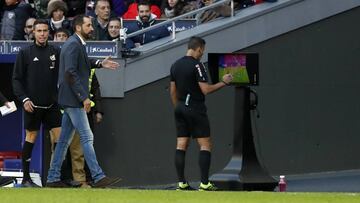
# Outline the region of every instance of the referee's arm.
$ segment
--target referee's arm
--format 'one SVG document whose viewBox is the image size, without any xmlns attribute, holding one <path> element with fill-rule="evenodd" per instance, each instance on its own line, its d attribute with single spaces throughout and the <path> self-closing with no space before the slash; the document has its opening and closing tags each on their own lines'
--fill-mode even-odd
<svg viewBox="0 0 360 203">
<path fill-rule="evenodd" d="M 176 86 L 175 81 L 171 81 L 170 84 L 170 94 L 172 103 L 175 108 L 176 105 L 178 100 L 176 92 Z"/>
<path fill-rule="evenodd" d="M 203 94 L 206 95 L 218 90 L 223 87 L 227 85 L 229 85 L 233 78 L 231 74 L 225 74 L 222 81 L 212 85 L 207 83 L 208 82 L 198 82 L 198 83 Z"/>
</svg>

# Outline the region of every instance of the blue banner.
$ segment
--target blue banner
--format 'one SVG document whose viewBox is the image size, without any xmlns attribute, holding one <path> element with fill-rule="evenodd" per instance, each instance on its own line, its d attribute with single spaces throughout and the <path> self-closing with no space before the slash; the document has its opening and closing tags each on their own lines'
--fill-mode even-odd
<svg viewBox="0 0 360 203">
<path fill-rule="evenodd" d="M 113 57 L 117 57 L 118 53 L 117 42 L 109 41 L 90 41 L 86 42 L 86 50 L 89 57 L 100 57 L 100 58 L 109 56 Z M 15 59 L 14 55 L 15 57 L 23 47 L 24 48 L 32 44 L 34 42 L 20 41 L 4 41 L 0 42 L 0 63 L 9 63 L 9 61 L 13 61 Z M 50 44 L 57 46 L 61 48 L 61 47 L 63 43 L 61 42 L 57 42 L 49 41 L 49 45 Z"/>
<path fill-rule="evenodd" d="M 101 43 L 97 42 L 89 41 L 87 42 L 86 43 L 86 50 L 88 54 L 89 57 L 105 57 L 109 56 L 116 57 L 117 55 L 117 49 L 116 42 L 109 41 L 102 41 Z"/>
<path fill-rule="evenodd" d="M 9 41 L 11 42 L 6 42 L 7 50 L 5 54 L 17 54 L 20 50 L 21 49 L 28 46 L 32 43 L 34 42 L 17 41 Z"/>
</svg>

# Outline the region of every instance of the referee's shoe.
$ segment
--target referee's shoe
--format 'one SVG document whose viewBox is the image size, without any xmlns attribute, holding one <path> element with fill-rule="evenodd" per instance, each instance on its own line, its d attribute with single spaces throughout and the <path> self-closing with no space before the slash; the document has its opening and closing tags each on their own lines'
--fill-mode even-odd
<svg viewBox="0 0 360 203">
<path fill-rule="evenodd" d="M 206 184 L 200 183 L 198 190 L 201 191 L 215 191 L 219 189 L 213 184 L 214 183 L 209 182 Z"/>
<path fill-rule="evenodd" d="M 178 182 L 176 190 L 181 191 L 188 191 L 195 190 L 195 189 L 191 187 L 188 183 L 189 182 Z"/>
</svg>

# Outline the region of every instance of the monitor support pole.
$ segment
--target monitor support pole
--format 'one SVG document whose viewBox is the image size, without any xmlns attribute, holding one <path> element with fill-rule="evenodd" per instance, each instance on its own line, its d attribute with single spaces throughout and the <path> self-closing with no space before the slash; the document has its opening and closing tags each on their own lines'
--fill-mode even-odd
<svg viewBox="0 0 360 203">
<path fill-rule="evenodd" d="M 251 111 L 256 110 L 256 104 L 251 104 L 250 97 L 250 93 L 257 94 L 253 91 L 251 91 L 250 87 L 235 86 L 234 130 L 233 149 L 233 154 L 230 161 L 222 171 L 211 176 L 210 179 L 220 190 L 245 190 L 249 191 L 254 190 L 269 191 L 273 191 L 277 185 L 277 181 L 271 177 L 264 167 L 260 163 L 258 159 L 259 154 L 256 154 L 254 140 L 254 136 L 259 136 L 253 134 L 251 120 Z"/>
</svg>

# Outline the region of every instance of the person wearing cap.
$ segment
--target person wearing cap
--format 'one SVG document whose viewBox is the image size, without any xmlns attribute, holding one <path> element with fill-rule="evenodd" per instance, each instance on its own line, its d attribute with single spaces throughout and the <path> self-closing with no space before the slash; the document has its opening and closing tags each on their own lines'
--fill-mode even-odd
<svg viewBox="0 0 360 203">
<path fill-rule="evenodd" d="M 68 10 L 68 8 L 65 2 L 61 0 L 50 0 L 47 7 L 47 12 L 49 17 L 48 21 L 49 25 L 49 30 L 51 38 L 53 38 L 55 33 L 57 29 L 63 28 L 67 30 L 70 34 L 71 28 L 71 23 L 67 18 L 66 20 L 65 16 Z"/>
</svg>

